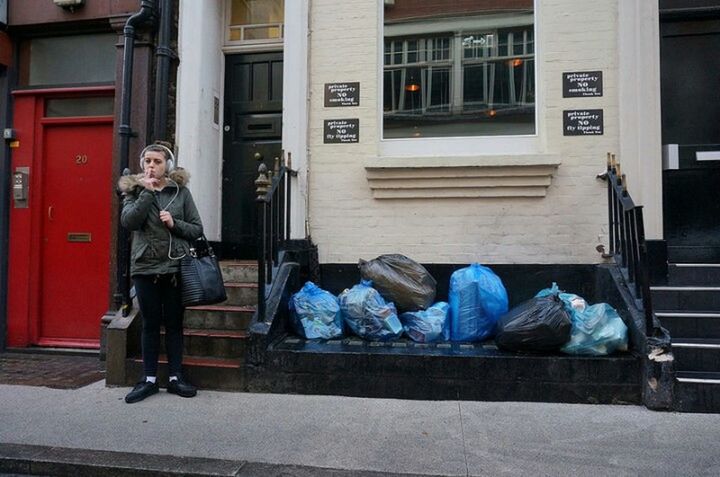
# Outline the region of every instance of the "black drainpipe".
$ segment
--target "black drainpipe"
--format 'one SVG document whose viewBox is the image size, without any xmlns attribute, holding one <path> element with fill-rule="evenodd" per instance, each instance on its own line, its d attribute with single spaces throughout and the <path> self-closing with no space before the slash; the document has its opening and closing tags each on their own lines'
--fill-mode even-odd
<svg viewBox="0 0 720 477">
<path fill-rule="evenodd" d="M 167 124 L 168 108 L 169 76 L 171 61 L 177 57 L 174 51 L 170 48 L 171 30 L 174 18 L 173 15 L 173 0 L 161 0 L 160 9 L 160 23 L 158 39 L 158 44 L 156 50 L 156 75 L 153 131 L 155 140 L 168 140 Z"/>
<path fill-rule="evenodd" d="M 0 252 L 0 291 L 0 352 L 6 351 L 7 342 L 7 308 L 9 245 L 9 226 L 11 179 L 12 174 L 10 149 L 4 140 L 0 144 Z M 0 104 L 0 128 L 7 128 L 12 126 L 12 98 L 10 94 L 11 89 L 17 84 L 17 67 L 19 56 L 19 49 L 15 44 L 11 64 L 4 68 L 4 72 L 0 76 L 0 94 L 3 100 Z"/>
<path fill-rule="evenodd" d="M 124 28 L 123 70 L 120 123 L 118 129 L 118 133 L 120 137 L 120 171 L 123 175 L 129 168 L 129 146 L 130 138 L 136 135 L 132 130 L 130 124 L 133 62 L 135 33 L 135 27 L 155 17 L 156 7 L 156 0 L 141 0 L 141 10 L 130 17 L 127 21 Z M 129 233 L 120 223 L 118 218 L 117 231 L 117 290 L 115 294 L 115 307 L 122 310 L 123 316 L 127 316 L 132 308 L 130 297 L 130 262 Z"/>
</svg>

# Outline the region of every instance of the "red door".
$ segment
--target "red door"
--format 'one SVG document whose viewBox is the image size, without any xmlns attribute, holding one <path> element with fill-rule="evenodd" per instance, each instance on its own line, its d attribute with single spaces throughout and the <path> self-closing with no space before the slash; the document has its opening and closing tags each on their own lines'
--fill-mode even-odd
<svg viewBox="0 0 720 477">
<path fill-rule="evenodd" d="M 112 121 L 102 121 L 86 119 L 45 120 L 43 121 L 43 166 L 40 244 L 40 297 L 38 311 L 38 345 L 98 347 L 99 343 L 101 317 L 108 310 L 109 288 L 110 238 Z"/>
</svg>

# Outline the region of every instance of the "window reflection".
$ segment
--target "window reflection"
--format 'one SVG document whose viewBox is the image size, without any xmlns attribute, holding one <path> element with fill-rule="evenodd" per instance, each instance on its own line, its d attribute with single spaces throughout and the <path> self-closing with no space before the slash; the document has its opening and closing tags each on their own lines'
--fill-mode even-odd
<svg viewBox="0 0 720 477">
<path fill-rule="evenodd" d="M 480 0 L 473 2 L 442 0 L 428 2 L 417 0 L 397 0 L 385 6 L 383 97 L 385 138 L 535 134 L 535 66 L 534 17 L 532 0 L 515 1 L 513 8 L 504 7 L 502 0 Z"/>
</svg>

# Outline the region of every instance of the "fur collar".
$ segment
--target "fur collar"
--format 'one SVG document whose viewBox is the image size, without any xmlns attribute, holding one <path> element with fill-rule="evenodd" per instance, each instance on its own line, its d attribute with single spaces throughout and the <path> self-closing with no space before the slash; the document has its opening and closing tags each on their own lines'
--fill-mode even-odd
<svg viewBox="0 0 720 477">
<path fill-rule="evenodd" d="M 121 192 L 126 193 L 131 192 L 134 188 L 141 187 L 139 180 L 145 175 L 141 173 L 140 174 L 121 176 L 118 181 L 118 187 Z M 168 177 L 181 187 L 185 186 L 189 183 L 190 175 L 186 170 L 180 167 L 177 167 L 169 173 Z M 170 181 L 166 187 L 175 187 Z"/>
</svg>

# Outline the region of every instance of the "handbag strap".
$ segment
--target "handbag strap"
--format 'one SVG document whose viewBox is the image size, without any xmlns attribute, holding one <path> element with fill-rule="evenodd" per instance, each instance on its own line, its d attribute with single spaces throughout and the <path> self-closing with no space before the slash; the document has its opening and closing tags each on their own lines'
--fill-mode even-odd
<svg viewBox="0 0 720 477">
<path fill-rule="evenodd" d="M 214 251 L 207 239 L 203 233 L 200 238 L 196 239 L 195 243 L 202 241 L 207 252 L 208 256 L 214 257 Z M 189 251 L 189 255 L 194 258 L 198 256 L 196 247 L 191 245 Z"/>
</svg>

